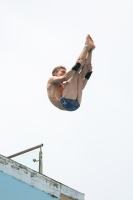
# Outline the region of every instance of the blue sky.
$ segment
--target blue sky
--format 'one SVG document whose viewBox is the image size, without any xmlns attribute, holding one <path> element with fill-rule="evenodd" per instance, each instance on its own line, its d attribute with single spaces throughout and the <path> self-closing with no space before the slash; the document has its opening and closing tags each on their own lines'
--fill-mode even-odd
<svg viewBox="0 0 133 200">
<path fill-rule="evenodd" d="M 39 144 L 43 143 L 44 170 L 44 174 L 85 194 L 85 199 L 97 200 L 98 199 L 118 200 L 133 199 L 132 185 L 133 175 L 133 149 L 132 145 L 133 141 L 133 129 L 132 125 L 133 109 L 132 79 L 133 67 L 132 50 L 133 52 L 133 27 L 132 22 L 133 16 L 131 0 L 123 1 L 100 1 L 96 0 L 91 2 L 84 0 L 63 1 L 29 0 L 18 1 L 0 0 L 0 25 L 1 29 L 0 34 L 0 132 L 1 136 L 0 145 L 0 154 L 7 156 Z M 96 47 L 93 53 L 93 74 L 84 91 L 82 103 L 80 109 L 72 113 L 60 111 L 51 104 L 47 97 L 46 84 L 54 67 L 61 64 L 70 69 L 73 65 L 83 47 L 86 35 L 89 33 L 95 41 Z M 38 170 L 37 164 L 33 163 L 32 159 L 37 157 L 38 151 L 15 159 L 16 161 L 21 162 L 33 169 Z"/>
</svg>

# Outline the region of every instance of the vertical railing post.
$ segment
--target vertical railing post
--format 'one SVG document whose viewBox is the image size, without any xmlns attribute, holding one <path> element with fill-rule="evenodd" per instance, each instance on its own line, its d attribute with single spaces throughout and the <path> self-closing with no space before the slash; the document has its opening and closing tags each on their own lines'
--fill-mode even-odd
<svg viewBox="0 0 133 200">
<path fill-rule="evenodd" d="M 39 161 L 39 173 L 43 174 L 43 153 L 41 147 L 44 145 L 42 144 L 31 148 L 17 153 L 9 156 L 6 158 L 12 158 L 20 155 L 34 150 L 38 148 L 40 148 L 39 156 L 39 160 L 33 159 L 34 163 L 35 162 Z"/>
<path fill-rule="evenodd" d="M 39 158 L 39 173 L 43 174 L 43 153 L 41 148 L 40 147 Z"/>
</svg>

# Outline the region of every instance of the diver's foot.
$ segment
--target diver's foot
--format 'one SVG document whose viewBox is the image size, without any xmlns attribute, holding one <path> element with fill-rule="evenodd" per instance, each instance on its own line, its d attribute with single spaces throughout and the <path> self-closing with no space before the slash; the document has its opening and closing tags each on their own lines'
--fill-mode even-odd
<svg viewBox="0 0 133 200">
<path fill-rule="evenodd" d="M 88 48 L 88 51 L 96 49 L 95 48 L 94 42 L 89 34 L 86 36 L 86 39 L 85 44 Z"/>
</svg>

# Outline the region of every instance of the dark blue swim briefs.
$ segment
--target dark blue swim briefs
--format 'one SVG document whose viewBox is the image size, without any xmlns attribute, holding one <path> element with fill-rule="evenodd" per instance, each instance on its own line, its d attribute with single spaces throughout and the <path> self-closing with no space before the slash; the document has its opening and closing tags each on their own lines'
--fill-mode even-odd
<svg viewBox="0 0 133 200">
<path fill-rule="evenodd" d="M 69 99 L 62 97 L 60 99 L 61 105 L 64 107 L 62 108 L 66 108 L 64 109 L 68 111 L 73 111 L 77 110 L 80 106 L 80 105 L 77 100 Z"/>
</svg>

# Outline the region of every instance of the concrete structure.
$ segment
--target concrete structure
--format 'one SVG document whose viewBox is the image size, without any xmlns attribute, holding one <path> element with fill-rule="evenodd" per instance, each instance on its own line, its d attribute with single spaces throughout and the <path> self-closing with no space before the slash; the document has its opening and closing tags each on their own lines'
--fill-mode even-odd
<svg viewBox="0 0 133 200">
<path fill-rule="evenodd" d="M 26 167 L 26 166 L 20 164 L 12 160 L 1 155 L 0 156 L 0 200 L 57 200 L 84 200 L 84 194 L 83 194 L 64 185 L 46 176 Z"/>
</svg>

